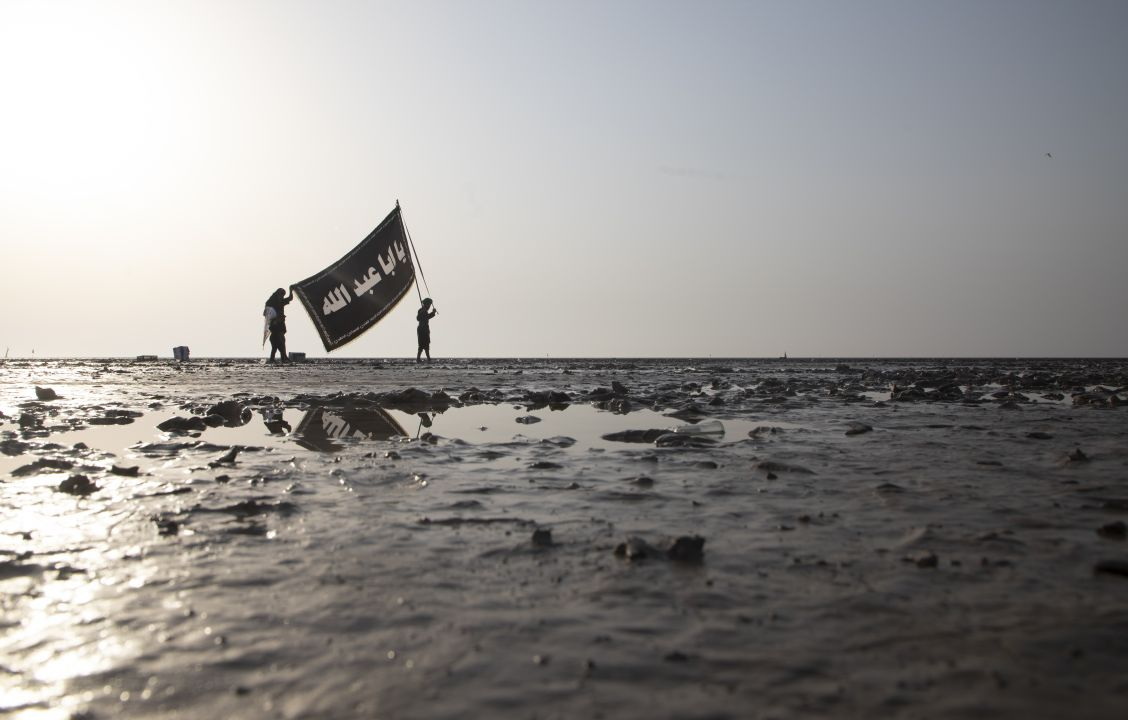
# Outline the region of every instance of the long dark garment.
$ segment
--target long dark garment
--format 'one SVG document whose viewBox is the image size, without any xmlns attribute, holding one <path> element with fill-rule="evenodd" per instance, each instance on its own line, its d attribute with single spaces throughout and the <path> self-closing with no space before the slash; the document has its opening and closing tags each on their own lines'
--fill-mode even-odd
<svg viewBox="0 0 1128 720">
<path fill-rule="evenodd" d="M 270 361 L 274 360 L 277 352 L 282 362 L 290 361 L 286 350 L 286 342 L 285 305 L 289 303 L 292 298 L 282 297 L 275 294 L 265 303 L 266 307 L 274 309 L 276 314 L 269 326 L 269 338 L 271 345 Z"/>
<path fill-rule="evenodd" d="M 417 319 L 418 323 L 417 332 L 418 347 L 417 354 L 417 361 L 424 352 L 430 360 L 430 343 L 429 320 L 435 316 L 436 312 L 435 310 L 428 311 L 428 307 L 421 307 L 417 313 Z"/>
</svg>

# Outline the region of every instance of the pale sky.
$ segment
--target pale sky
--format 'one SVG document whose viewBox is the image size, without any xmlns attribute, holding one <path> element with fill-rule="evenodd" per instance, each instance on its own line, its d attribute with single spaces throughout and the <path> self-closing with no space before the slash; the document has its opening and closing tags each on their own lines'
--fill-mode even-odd
<svg viewBox="0 0 1128 720">
<path fill-rule="evenodd" d="M 268 294 L 325 268 L 357 244 L 400 201 L 439 313 L 431 324 L 435 357 L 697 356 L 1128 356 L 1128 2 L 948 1 L 555 2 L 475 0 L 396 2 L 231 1 L 51 2 L 0 0 L 0 349 L 13 356 L 170 356 L 175 345 L 189 345 L 194 356 L 261 356 L 261 311 Z M 413 357 L 415 291 L 385 320 L 333 357 Z M 325 357 L 311 321 L 297 301 L 289 309 L 289 349 Z"/>
</svg>

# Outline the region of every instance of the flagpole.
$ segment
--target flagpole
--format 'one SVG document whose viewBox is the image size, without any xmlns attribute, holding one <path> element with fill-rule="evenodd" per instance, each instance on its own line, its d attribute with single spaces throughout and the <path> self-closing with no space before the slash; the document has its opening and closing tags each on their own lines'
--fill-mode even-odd
<svg viewBox="0 0 1128 720">
<path fill-rule="evenodd" d="M 427 294 L 430 295 L 430 292 L 419 258 L 408 228 L 402 217 L 402 209 L 400 209 L 401 221 L 412 253 L 415 259 L 415 264 L 419 271 L 420 278 L 422 279 L 424 288 L 427 290 Z M 419 283 L 416 283 L 417 293 L 419 293 Z M 400 208 L 399 202 L 397 198 L 396 204 L 397 208 Z M 422 302 L 422 296 L 420 292 L 420 299 Z"/>
</svg>

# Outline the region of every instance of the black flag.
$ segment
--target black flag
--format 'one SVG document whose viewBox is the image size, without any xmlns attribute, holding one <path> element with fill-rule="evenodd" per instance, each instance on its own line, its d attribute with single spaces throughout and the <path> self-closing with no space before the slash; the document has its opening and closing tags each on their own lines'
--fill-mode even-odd
<svg viewBox="0 0 1128 720">
<path fill-rule="evenodd" d="M 314 322 L 326 350 L 331 351 L 353 340 L 381 319 L 400 301 L 410 288 L 414 279 L 414 267 L 398 203 L 396 208 L 355 248 L 327 269 L 294 285 L 294 290 Z"/>
</svg>

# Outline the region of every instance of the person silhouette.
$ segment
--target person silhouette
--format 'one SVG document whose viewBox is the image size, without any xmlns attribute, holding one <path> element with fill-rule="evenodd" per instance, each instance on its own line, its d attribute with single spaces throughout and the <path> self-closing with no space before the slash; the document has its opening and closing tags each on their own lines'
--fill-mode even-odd
<svg viewBox="0 0 1128 720">
<path fill-rule="evenodd" d="M 417 319 L 418 323 L 417 332 L 418 346 L 416 362 L 420 362 L 421 356 L 425 351 L 427 357 L 427 361 L 431 362 L 430 347 L 430 338 L 429 323 L 430 319 L 437 315 L 437 311 L 432 309 L 433 301 L 429 298 L 423 298 L 421 307 L 417 313 Z"/>
<path fill-rule="evenodd" d="M 271 345 L 270 362 L 274 361 L 277 352 L 280 356 L 281 363 L 288 363 L 289 359 L 286 350 L 285 337 L 286 333 L 285 316 L 285 305 L 292 301 L 293 297 L 292 287 L 288 297 L 284 288 L 278 288 L 266 302 L 263 313 L 265 317 Z"/>
</svg>

